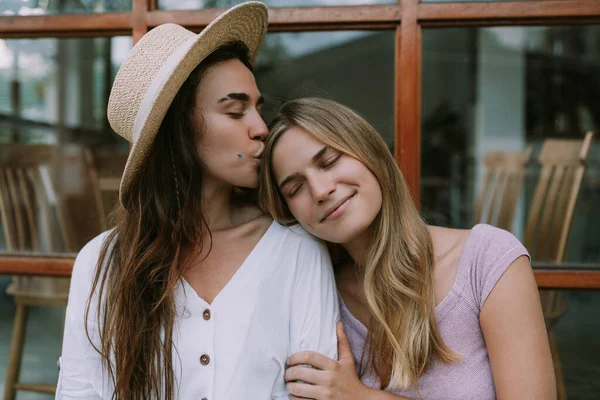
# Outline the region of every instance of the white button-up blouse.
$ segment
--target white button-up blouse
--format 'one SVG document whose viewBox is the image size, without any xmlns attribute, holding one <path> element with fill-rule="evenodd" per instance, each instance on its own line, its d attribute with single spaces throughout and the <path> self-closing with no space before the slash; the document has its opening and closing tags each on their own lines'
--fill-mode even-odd
<svg viewBox="0 0 600 400">
<path fill-rule="evenodd" d="M 298 351 L 315 350 L 337 360 L 337 345 L 335 323 L 340 320 L 334 279 L 330 259 L 325 245 L 316 240 L 300 227 L 285 228 L 273 222 L 239 269 L 210 305 L 206 302 L 184 281 L 177 287 L 176 298 L 178 306 L 174 335 L 173 367 L 175 372 L 178 399 L 234 400 L 239 399 L 287 399 L 289 395 L 285 389 L 284 372 L 289 355 Z M 114 387 L 101 363 L 101 358 L 88 341 L 84 325 L 85 309 L 102 243 L 106 233 L 95 238 L 82 249 L 75 262 L 71 283 L 56 399 L 111 399 Z M 95 317 L 90 314 L 88 325 L 93 342 L 99 346 Z"/>
</svg>

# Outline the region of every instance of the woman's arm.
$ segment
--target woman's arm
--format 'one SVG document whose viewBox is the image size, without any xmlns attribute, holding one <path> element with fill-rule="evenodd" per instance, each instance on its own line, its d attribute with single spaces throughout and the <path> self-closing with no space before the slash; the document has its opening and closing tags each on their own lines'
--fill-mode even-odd
<svg viewBox="0 0 600 400">
<path fill-rule="evenodd" d="M 517 258 L 499 280 L 485 302 L 480 313 L 480 323 L 488 350 L 498 400 L 519 398 L 536 399 L 556 399 L 555 379 L 550 349 L 537 287 L 529 260 L 525 255 Z"/>
<path fill-rule="evenodd" d="M 328 400 L 332 399 L 343 400 L 399 400 L 407 398 L 364 386 L 357 376 L 354 360 L 348 340 L 341 322 L 337 323 L 338 348 L 339 360 L 336 361 L 318 353 L 309 351 L 292 354 L 288 360 L 289 369 L 285 372 L 286 388 L 291 395 L 290 399 L 298 400 L 305 398 L 320 400 Z M 302 365 L 309 365 L 314 368 L 307 367 Z"/>
<path fill-rule="evenodd" d="M 291 296 L 290 313 L 290 354 L 302 351 L 316 351 L 333 358 L 337 358 L 336 323 L 339 319 L 339 307 L 332 266 L 326 246 L 312 238 L 307 237 L 302 240 L 298 250 L 294 280 Z"/>
<path fill-rule="evenodd" d="M 102 240 L 105 235 L 101 235 L 94 239 L 81 250 L 76 259 L 71 280 L 69 298 L 66 314 L 62 352 L 60 360 L 60 369 L 56 395 L 57 400 L 79 399 L 98 400 L 102 398 L 101 393 L 102 389 L 100 380 L 102 364 L 100 356 L 89 342 L 85 329 L 85 310 L 91 288 L 92 280 Z M 89 331 L 93 339 L 97 339 L 94 329 Z M 96 315 L 94 311 L 95 302 L 90 310 L 90 315 Z M 91 316 L 90 320 L 95 322 L 95 318 Z"/>
</svg>

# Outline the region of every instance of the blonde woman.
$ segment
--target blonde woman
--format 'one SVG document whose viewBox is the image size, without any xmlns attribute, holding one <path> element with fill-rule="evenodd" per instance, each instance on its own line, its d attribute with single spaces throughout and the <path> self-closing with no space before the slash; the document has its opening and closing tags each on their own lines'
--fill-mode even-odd
<svg viewBox="0 0 600 400">
<path fill-rule="evenodd" d="M 253 62 L 267 29 L 267 8 L 260 2 L 247 2 L 224 12 L 198 35 L 174 24 L 163 24 L 148 32 L 134 47 L 116 75 L 108 106 L 108 116 L 113 130 L 133 143 L 121 182 L 120 201 L 122 205 L 115 228 L 96 237 L 82 249 L 75 261 L 68 306 L 56 399 L 118 400 L 231 399 L 289 399 L 284 380 L 285 363 L 291 352 L 314 349 L 335 358 L 337 354 L 335 327 L 339 312 L 332 268 L 326 247 L 299 228 L 292 230 L 279 225 L 257 207 L 255 194 L 258 183 L 258 169 L 267 129 L 261 115 L 263 100 L 252 73 Z"/>
<path fill-rule="evenodd" d="M 477 225 L 471 230 L 457 230 L 426 225 L 419 216 L 402 175 L 380 135 L 364 119 L 348 108 L 332 101 L 317 99 L 299 99 L 284 104 L 273 122 L 266 141 L 261 176 L 261 203 L 282 224 L 300 223 L 310 233 L 330 243 L 340 299 L 342 327 L 338 327 L 339 361 L 314 352 L 299 352 L 288 358 L 287 387 L 293 398 L 330 399 L 395 399 L 399 398 L 448 399 L 555 399 L 554 373 L 539 298 L 527 251 L 515 237 L 508 232 L 486 225 Z"/>
</svg>

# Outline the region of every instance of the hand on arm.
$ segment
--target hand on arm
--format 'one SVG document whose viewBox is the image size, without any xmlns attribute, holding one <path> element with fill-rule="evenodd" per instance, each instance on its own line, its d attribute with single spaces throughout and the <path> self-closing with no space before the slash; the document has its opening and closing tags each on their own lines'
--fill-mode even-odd
<svg viewBox="0 0 600 400">
<path fill-rule="evenodd" d="M 480 322 L 488 350 L 498 400 L 519 398 L 536 399 L 556 399 L 555 379 L 549 345 L 537 287 L 528 257 L 522 256 L 513 262 L 497 283 L 483 305 L 480 315 Z"/>
<path fill-rule="evenodd" d="M 290 394 L 290 399 L 339 400 L 392 400 L 405 399 L 403 397 L 364 386 L 358 378 L 352 353 L 342 323 L 338 321 L 337 328 L 338 347 L 339 361 L 334 360 L 316 352 L 306 351 L 292 354 L 288 360 L 289 367 L 285 374 L 286 388 Z M 303 365 L 309 365 L 311 368 Z"/>
</svg>

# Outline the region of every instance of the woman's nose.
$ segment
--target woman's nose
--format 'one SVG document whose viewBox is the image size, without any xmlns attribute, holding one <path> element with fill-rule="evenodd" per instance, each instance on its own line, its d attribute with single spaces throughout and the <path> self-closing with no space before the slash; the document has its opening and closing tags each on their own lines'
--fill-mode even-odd
<svg viewBox="0 0 600 400">
<path fill-rule="evenodd" d="M 263 141 L 268 133 L 268 129 L 261 115 L 257 111 L 252 119 L 250 130 L 250 138 L 253 140 L 258 140 Z"/>
<path fill-rule="evenodd" d="M 331 180 L 324 177 L 320 177 L 318 178 L 314 178 L 310 184 L 313 194 L 315 201 L 320 204 L 326 201 L 335 190 L 335 186 Z"/>
</svg>

